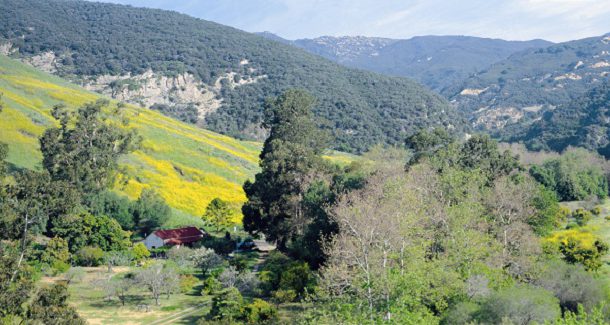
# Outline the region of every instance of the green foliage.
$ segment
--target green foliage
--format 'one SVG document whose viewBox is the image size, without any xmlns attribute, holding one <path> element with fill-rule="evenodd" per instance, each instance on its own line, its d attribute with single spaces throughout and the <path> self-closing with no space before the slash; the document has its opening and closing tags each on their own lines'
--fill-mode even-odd
<svg viewBox="0 0 610 325">
<path fill-rule="evenodd" d="M 229 203 L 219 198 L 214 198 L 207 207 L 205 213 L 203 217 L 208 221 L 212 223 L 217 230 L 224 229 L 231 225 L 232 223 L 230 219 L 234 213 L 233 208 Z"/>
<path fill-rule="evenodd" d="M 257 134 L 257 128 L 263 118 L 262 105 L 265 98 L 277 95 L 289 88 L 304 88 L 321 100 L 315 111 L 318 125 L 332 132 L 335 139 L 334 147 L 343 151 L 360 152 L 377 143 L 400 144 L 407 131 L 435 126 L 463 128 L 465 124 L 458 111 L 449 106 L 444 99 L 407 79 L 390 77 L 353 69 L 348 69 L 309 53 L 231 28 L 172 12 L 88 2 L 55 1 L 51 2 L 40 0 L 26 3 L 16 0 L 10 0 L 0 14 L 0 39 L 12 42 L 22 55 L 30 56 L 53 50 L 61 63 L 58 73 L 63 76 L 97 76 L 101 75 L 140 74 L 150 69 L 162 75 L 173 76 L 188 72 L 212 87 L 217 81 L 227 84 L 228 80 L 222 79 L 228 71 L 237 73 L 239 79 L 259 78 L 257 82 L 236 87 L 223 87 L 221 93 L 223 100 L 221 108 L 207 116 L 205 123 L 208 128 L 225 134 L 250 138 Z M 239 65 L 244 58 L 250 61 L 247 65 Z M 45 20 L 55 22 L 46 25 Z"/>
<path fill-rule="evenodd" d="M 587 311 L 591 311 L 601 303 L 604 299 L 605 295 L 601 281 L 588 272 L 580 265 L 572 265 L 559 261 L 548 263 L 539 278 L 535 280 L 535 284 L 553 293 L 558 300 L 564 312 L 569 311 L 574 313 L 579 312 L 582 306 Z"/>
<path fill-rule="evenodd" d="M 158 111 L 166 115 L 174 118 L 185 123 L 196 124 L 199 119 L 199 113 L 197 108 L 194 104 L 182 105 L 173 105 L 173 106 L 162 104 L 155 104 L 150 107 L 150 109 Z"/>
<path fill-rule="evenodd" d="M 104 251 L 122 251 L 127 249 L 130 245 L 128 233 L 122 230 L 117 221 L 105 216 L 95 216 L 85 212 L 70 214 L 57 219 L 53 223 L 53 234 L 67 241 L 70 252 L 75 252 L 85 246 L 94 246 L 98 247 Z"/>
<path fill-rule="evenodd" d="M 264 126 L 271 129 L 269 138 L 265 142 L 261 156 L 261 172 L 256 175 L 254 183 L 247 181 L 244 187 L 248 201 L 242 208 L 244 229 L 254 234 L 263 233 L 269 240 L 277 242 L 279 250 L 286 250 L 290 242 L 302 235 L 300 229 L 304 229 L 307 225 L 302 223 L 307 221 L 302 199 L 309 186 L 308 178 L 312 177 L 320 167 L 322 161 L 320 156 L 325 146 L 323 133 L 317 129 L 311 118 L 311 109 L 315 99 L 305 92 L 298 90 L 290 90 L 279 97 L 268 102 L 267 115 Z"/>
<path fill-rule="evenodd" d="M 215 253 L 214 249 L 203 247 L 196 249 L 192 250 L 190 258 L 196 267 L 200 268 L 202 272 L 203 276 L 207 276 L 209 272 L 218 267 L 222 265 L 224 261 L 221 256 Z"/>
<path fill-rule="evenodd" d="M 591 246 L 586 246 L 572 238 L 568 238 L 567 241 L 560 243 L 559 250 L 563 256 L 565 261 L 571 264 L 575 264 L 578 263 L 583 265 L 588 271 L 597 271 L 602 265 L 602 257 L 608 252 L 609 248 L 607 244 L 600 240 L 596 240 Z"/>
<path fill-rule="evenodd" d="M 238 320 L 242 317 L 243 298 L 238 289 L 231 287 L 220 291 L 212 298 L 212 306 L 208 316 L 211 320 L 218 320 L 233 321 Z"/>
<path fill-rule="evenodd" d="M 85 320 L 80 317 L 74 307 L 70 306 L 67 301 L 69 296 L 67 285 L 63 284 L 54 284 L 49 287 L 42 289 L 34 301 L 28 311 L 28 318 L 34 322 L 39 322 L 43 324 L 57 324 L 82 325 L 86 324 Z"/>
<path fill-rule="evenodd" d="M 191 292 L 197 283 L 198 279 L 192 275 L 188 274 L 186 275 L 181 275 L 180 277 L 180 281 L 179 285 L 181 294 L 182 293 L 187 293 Z"/>
<path fill-rule="evenodd" d="M 610 84 L 606 82 L 591 90 L 580 93 L 580 97 L 574 97 L 564 101 L 564 105 L 543 115 L 541 120 L 526 128 L 524 132 L 514 137 L 514 140 L 524 140 L 529 149 L 538 150 L 552 150 L 560 152 L 571 146 L 576 147 L 583 147 L 597 152 L 606 157 L 610 157 L 610 148 L 609 144 L 610 134 L 605 126 L 608 108 L 610 108 Z"/>
<path fill-rule="evenodd" d="M 131 201 L 126 197 L 118 194 L 112 191 L 104 191 L 90 199 L 89 205 L 91 213 L 95 215 L 106 215 L 116 220 L 124 230 L 134 230 L 135 226 L 133 218 Z"/>
<path fill-rule="evenodd" d="M 163 199 L 158 193 L 151 189 L 144 189 L 137 201 L 133 205 L 133 218 L 139 232 L 143 234 L 149 234 L 151 233 L 165 223 L 170 217 L 172 213 L 171 208 L 167 205 Z"/>
<path fill-rule="evenodd" d="M 40 139 L 40 144 L 43 157 L 43 165 L 54 181 L 65 181 L 77 188 L 80 192 L 88 196 L 95 195 L 113 185 L 116 174 L 118 158 L 134 149 L 136 137 L 134 131 L 129 131 L 111 123 L 107 117 L 103 115 L 102 108 L 108 105 L 108 101 L 100 100 L 94 103 L 87 104 L 76 112 L 71 112 L 60 106 L 53 107 L 52 115 L 59 123 L 60 127 L 47 129 Z"/>
<path fill-rule="evenodd" d="M 455 141 L 455 139 L 449 135 L 446 130 L 439 128 L 435 128 L 434 130 L 430 131 L 424 129 L 414 134 L 407 138 L 406 143 L 407 148 L 414 152 L 414 154 L 412 162 L 417 162 L 424 158 L 433 156 L 437 151 L 448 146 L 451 143 Z"/>
<path fill-rule="evenodd" d="M 104 251 L 98 247 L 88 246 L 84 246 L 77 251 L 75 255 L 76 261 L 78 265 L 85 266 L 98 266 L 103 263 L 104 255 Z"/>
<path fill-rule="evenodd" d="M 58 237 L 53 237 L 48 243 L 42 255 L 41 262 L 51 264 L 55 262 L 61 262 L 65 263 L 69 261 L 70 255 L 68 243 L 65 239 Z"/>
<path fill-rule="evenodd" d="M 222 283 L 214 276 L 208 276 L 203 282 L 203 283 L 202 295 L 211 295 L 215 294 L 222 289 Z"/>
<path fill-rule="evenodd" d="M 510 321 L 516 324 L 544 323 L 546 321 L 554 321 L 560 317 L 561 313 L 557 299 L 549 292 L 545 290 L 532 287 L 521 286 L 508 288 L 492 294 L 481 306 L 480 310 L 476 314 L 476 320 L 484 323 L 499 324 L 506 320 Z"/>
<path fill-rule="evenodd" d="M 529 219 L 528 223 L 538 235 L 543 236 L 550 234 L 551 231 L 554 230 L 565 217 L 562 213 L 561 206 L 559 205 L 557 196 L 555 192 L 543 186 L 540 186 L 536 194 L 532 199 L 532 205 L 537 211 L 533 217 Z"/>
<path fill-rule="evenodd" d="M 289 290 L 295 292 L 298 298 L 302 298 L 306 292 L 312 292 L 315 285 L 315 278 L 308 265 L 302 262 L 293 262 L 287 269 L 282 272 L 280 276 L 279 289 L 282 290 Z"/>
<path fill-rule="evenodd" d="M 583 306 L 579 305 L 577 312 L 571 312 L 569 311 L 565 313 L 563 318 L 558 320 L 552 324 L 557 325 L 601 325 L 608 324 L 604 316 L 603 305 L 601 307 L 597 307 L 592 311 L 588 314 Z"/>
<path fill-rule="evenodd" d="M 257 324 L 274 323 L 277 317 L 277 311 L 275 307 L 267 302 L 259 298 L 255 298 L 251 303 L 244 306 L 242 318 L 249 324 Z"/>
<path fill-rule="evenodd" d="M 579 200 L 587 199 L 592 196 L 603 198 L 607 196 L 608 192 L 608 181 L 600 165 L 598 156 L 583 149 L 573 149 L 565 152 L 559 158 L 548 160 L 540 166 L 536 165 L 532 166 L 529 173 L 539 182 L 548 188 L 556 192 L 559 197 L 562 201 Z"/>
<path fill-rule="evenodd" d="M 143 243 L 138 243 L 133 246 L 132 251 L 135 261 L 140 263 L 141 262 L 147 259 L 152 255 Z"/>
<path fill-rule="evenodd" d="M 591 220 L 593 216 L 591 212 L 587 210 L 580 208 L 574 211 L 571 215 L 579 226 L 584 226 Z"/>
</svg>

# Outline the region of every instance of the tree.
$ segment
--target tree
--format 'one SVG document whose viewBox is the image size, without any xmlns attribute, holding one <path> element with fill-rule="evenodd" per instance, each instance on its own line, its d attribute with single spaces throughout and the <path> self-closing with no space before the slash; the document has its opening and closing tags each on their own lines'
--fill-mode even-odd
<svg viewBox="0 0 610 325">
<path fill-rule="evenodd" d="M 155 230 L 165 223 L 171 217 L 171 208 L 168 206 L 160 195 L 152 189 L 144 189 L 139 198 L 133 206 L 133 213 L 134 221 L 139 231 L 144 234 L 148 234 Z"/>
<path fill-rule="evenodd" d="M 70 254 L 67 241 L 62 238 L 58 237 L 53 237 L 48 243 L 42 256 L 41 261 L 48 264 L 51 264 L 56 261 L 67 263 L 69 260 Z"/>
<path fill-rule="evenodd" d="M 156 305 L 159 305 L 159 299 L 162 294 L 169 294 L 178 288 L 179 280 L 178 274 L 172 269 L 159 264 L 153 264 L 152 266 L 140 270 L 136 275 L 136 279 L 137 283 L 146 287 L 150 292 L 152 297 L 155 301 Z"/>
<path fill-rule="evenodd" d="M 227 227 L 231 224 L 231 220 L 228 219 L 233 215 L 234 212 L 230 204 L 219 198 L 214 198 L 207 207 L 204 216 L 205 219 L 210 222 L 215 226 L 217 230 L 223 229 Z"/>
<path fill-rule="evenodd" d="M 210 270 L 222 265 L 223 261 L 222 257 L 215 253 L 213 249 L 203 247 L 196 249 L 192 250 L 190 258 L 195 266 L 201 269 L 203 276 L 207 276 Z"/>
<path fill-rule="evenodd" d="M 211 320 L 221 320 L 230 322 L 237 320 L 242 316 L 243 298 L 238 289 L 231 287 L 230 288 L 224 289 L 215 295 L 212 300 L 212 306 L 208 316 Z"/>
<path fill-rule="evenodd" d="M 109 281 L 112 287 L 112 291 L 119 300 L 122 306 L 125 306 L 125 303 L 128 296 L 135 284 L 133 278 L 123 277 L 118 280 L 114 281 Z"/>
<path fill-rule="evenodd" d="M 407 138 L 406 143 L 407 148 L 413 151 L 414 155 L 411 161 L 413 163 L 419 162 L 423 158 L 432 156 L 439 150 L 445 147 L 456 140 L 451 136 L 444 129 L 436 128 L 432 131 L 422 130 L 414 134 Z"/>
<path fill-rule="evenodd" d="M 150 252 L 143 243 L 136 243 L 132 249 L 132 252 L 134 256 L 135 261 L 139 263 L 145 260 L 150 257 L 151 253 Z"/>
<path fill-rule="evenodd" d="M 28 311 L 28 318 L 34 322 L 39 322 L 43 324 L 56 325 L 64 324 L 69 325 L 83 325 L 87 323 L 80 317 L 74 307 L 70 306 L 67 302 L 69 296 L 67 286 L 64 284 L 54 284 L 49 287 L 43 288 L 33 302 Z"/>
<path fill-rule="evenodd" d="M 244 216 L 243 223 L 246 230 L 253 234 L 262 233 L 270 240 L 276 242 L 279 249 L 285 251 L 289 243 L 304 234 L 310 221 L 305 212 L 303 197 L 321 166 L 321 154 L 326 144 L 324 134 L 317 129 L 311 117 L 311 108 L 314 104 L 314 99 L 304 91 L 296 90 L 289 90 L 279 97 L 267 103 L 264 127 L 270 129 L 270 134 L 264 144 L 260 162 L 261 172 L 256 175 L 254 183 L 247 181 L 244 186 L 248 200 L 242 209 Z"/>
<path fill-rule="evenodd" d="M 128 233 L 122 230 L 117 221 L 111 218 L 104 216 L 94 216 L 87 212 L 78 212 L 56 219 L 53 224 L 53 235 L 63 238 L 67 241 L 71 252 L 77 252 L 81 247 L 88 246 L 96 246 L 105 251 L 125 251 L 130 245 Z"/>
<path fill-rule="evenodd" d="M 110 104 L 105 100 L 98 100 L 97 102 L 86 104 L 75 112 L 70 112 L 62 106 L 53 107 L 52 115 L 59 123 L 60 127 L 47 129 L 40 139 L 40 144 L 43 157 L 43 166 L 49 173 L 52 179 L 65 181 L 71 184 L 87 197 L 92 197 L 111 186 L 114 181 L 118 164 L 118 158 L 134 149 L 137 143 L 135 133 L 115 123 L 103 114 L 103 108 Z"/>
<path fill-rule="evenodd" d="M 135 228 L 132 211 L 132 203 L 128 198 L 111 191 L 104 191 L 90 199 L 90 212 L 95 215 L 105 215 L 114 219 L 119 223 L 124 230 L 134 230 Z"/>
</svg>

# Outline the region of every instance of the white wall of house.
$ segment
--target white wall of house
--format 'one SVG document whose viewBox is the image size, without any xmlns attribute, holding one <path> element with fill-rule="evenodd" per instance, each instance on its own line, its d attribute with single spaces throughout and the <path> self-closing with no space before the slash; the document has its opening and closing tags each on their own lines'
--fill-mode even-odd
<svg viewBox="0 0 610 325">
<path fill-rule="evenodd" d="M 144 241 L 144 244 L 149 250 L 155 248 L 159 248 L 164 246 L 164 240 L 159 237 L 153 233 L 152 233 L 146 237 Z"/>
</svg>

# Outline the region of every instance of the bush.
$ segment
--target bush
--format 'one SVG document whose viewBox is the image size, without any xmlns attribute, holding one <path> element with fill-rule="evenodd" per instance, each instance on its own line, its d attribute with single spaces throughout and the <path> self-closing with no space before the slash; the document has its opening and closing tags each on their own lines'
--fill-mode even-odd
<svg viewBox="0 0 610 325">
<path fill-rule="evenodd" d="M 517 287 L 508 288 L 493 294 L 482 304 L 479 312 L 477 313 L 476 318 L 479 322 L 493 324 L 503 324 L 509 321 L 515 324 L 521 324 L 542 323 L 554 321 L 560 317 L 561 313 L 558 299 L 554 297 L 552 293 L 546 290 L 527 286 L 515 286 Z"/>
<path fill-rule="evenodd" d="M 280 290 L 282 289 L 275 291 L 273 294 L 274 300 L 278 303 L 288 303 L 292 302 L 296 300 L 297 296 L 296 292 L 293 290 Z"/>
<path fill-rule="evenodd" d="M 222 289 L 222 284 L 217 278 L 213 276 L 208 276 L 203 282 L 202 296 L 203 295 L 210 295 L 214 294 L 220 290 Z"/>
<path fill-rule="evenodd" d="M 242 315 L 243 298 L 239 291 L 235 288 L 230 288 L 219 291 L 212 300 L 212 306 L 207 318 L 214 320 L 218 320 L 231 321 L 240 319 Z"/>
<path fill-rule="evenodd" d="M 250 324 L 257 324 L 273 322 L 277 316 L 277 312 L 276 308 L 267 302 L 261 299 L 255 298 L 253 302 L 245 306 L 243 312 L 242 316 L 245 321 Z"/>
<path fill-rule="evenodd" d="M 132 249 L 133 256 L 136 262 L 140 262 L 150 257 L 151 253 L 150 252 L 143 243 L 137 243 Z"/>
<path fill-rule="evenodd" d="M 572 213 L 572 218 L 574 218 L 576 222 L 579 226 L 583 226 L 587 224 L 592 218 L 592 214 L 591 212 L 581 208 L 578 209 Z"/>
<path fill-rule="evenodd" d="M 191 291 L 197 283 L 198 282 L 197 278 L 192 275 L 182 275 L 181 277 L 180 275 L 180 280 L 179 285 L 181 294 L 182 293 L 187 293 Z"/>
<path fill-rule="evenodd" d="M 98 247 L 86 246 L 79 250 L 76 254 L 76 260 L 78 265 L 83 266 L 98 266 L 102 264 L 105 255 L 103 250 Z"/>
<path fill-rule="evenodd" d="M 597 216 L 601 215 L 602 211 L 602 208 L 598 206 L 590 210 L 590 211 L 593 215 Z"/>
<path fill-rule="evenodd" d="M 547 264 L 539 279 L 535 280 L 535 284 L 551 292 L 559 299 L 560 305 L 564 311 L 578 312 L 578 305 L 583 305 L 588 312 L 600 303 L 604 299 L 604 295 L 602 283 L 585 270 L 583 266 L 579 265 L 570 265 L 560 261 Z"/>
</svg>

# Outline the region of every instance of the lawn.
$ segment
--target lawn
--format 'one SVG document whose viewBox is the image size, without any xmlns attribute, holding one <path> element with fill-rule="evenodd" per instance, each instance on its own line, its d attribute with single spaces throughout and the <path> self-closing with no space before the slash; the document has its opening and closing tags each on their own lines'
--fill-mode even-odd
<svg viewBox="0 0 610 325">
<path fill-rule="evenodd" d="M 107 300 L 103 290 L 95 282 L 106 280 L 108 276 L 120 277 L 135 269 L 134 267 L 115 267 L 112 274 L 107 273 L 106 267 L 91 267 L 85 268 L 85 275 L 82 280 L 69 285 L 70 298 L 69 303 L 77 308 L 79 314 L 90 324 L 170 324 L 190 323 L 208 313 L 209 308 L 210 296 L 200 296 L 201 282 L 190 293 L 175 293 L 168 298 L 164 295 L 160 300 L 160 306 L 156 306 L 154 301 L 146 290 L 142 288 L 136 288 L 129 297 L 125 306 L 122 306 L 118 299 Z M 137 306 L 142 304 L 150 305 L 151 311 L 138 310 Z M 51 278 L 43 278 L 43 282 L 49 282 L 57 279 Z M 180 315 L 185 317 L 179 319 Z"/>
</svg>

